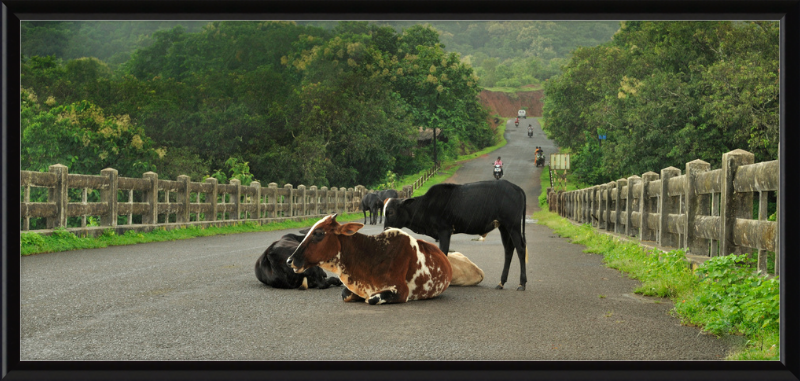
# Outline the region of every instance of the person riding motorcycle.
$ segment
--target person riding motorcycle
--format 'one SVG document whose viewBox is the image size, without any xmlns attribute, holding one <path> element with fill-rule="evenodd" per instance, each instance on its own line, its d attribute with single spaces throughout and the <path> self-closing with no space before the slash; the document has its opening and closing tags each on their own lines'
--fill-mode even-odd
<svg viewBox="0 0 800 381">
<path fill-rule="evenodd" d="M 519 118 L 518 116 L 515 120 L 515 126 L 518 127 L 519 122 Z"/>
<path fill-rule="evenodd" d="M 502 178 L 503 170 L 503 163 L 500 156 L 499 155 L 495 161 L 494 160 L 493 166 L 495 166 L 499 165 L 500 167 L 500 174 Z"/>
<path fill-rule="evenodd" d="M 530 124 L 529 123 L 528 132 L 528 136 L 531 137 L 533 133 L 532 125 Z"/>
<path fill-rule="evenodd" d="M 537 146 L 535 152 L 535 159 L 537 162 L 538 164 L 538 160 L 541 154 L 542 159 L 543 157 L 544 159 L 543 149 L 542 151 L 541 147 Z"/>
</svg>

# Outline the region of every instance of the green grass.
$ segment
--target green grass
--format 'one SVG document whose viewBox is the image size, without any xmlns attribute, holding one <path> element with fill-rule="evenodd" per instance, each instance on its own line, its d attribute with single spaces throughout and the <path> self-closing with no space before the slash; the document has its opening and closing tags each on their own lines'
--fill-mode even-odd
<svg viewBox="0 0 800 381">
<path fill-rule="evenodd" d="M 262 232 L 289 229 L 300 229 L 312 226 L 318 219 L 312 218 L 300 221 L 288 221 L 261 225 L 252 221 L 246 221 L 234 226 L 201 228 L 196 226 L 191 226 L 167 231 L 161 228 L 145 233 L 140 233 L 129 231 L 122 235 L 116 235 L 112 229 L 107 229 L 102 236 L 81 238 L 64 229 L 58 229 L 50 236 L 44 236 L 34 232 L 21 233 L 20 250 L 22 256 L 34 254 L 97 248 L 152 242 L 159 242 L 207 236 L 253 232 Z M 349 213 L 336 218 L 340 221 L 352 221 L 364 216 L 360 213 Z"/>
<path fill-rule="evenodd" d="M 643 295 L 670 298 L 674 304 L 672 314 L 680 319 L 683 324 L 699 327 L 705 332 L 717 335 L 744 335 L 748 340 L 746 345 L 728 355 L 727 360 L 779 360 L 779 282 L 778 278 L 768 279 L 754 274 L 747 255 L 716 257 L 707 261 L 692 272 L 685 259 L 685 254 L 681 249 L 665 252 L 658 250 L 648 250 L 634 242 L 623 241 L 609 235 L 601 233 L 587 224 L 578 226 L 554 213 L 548 212 L 546 200 L 541 211 L 533 213 L 533 217 L 562 237 L 569 237 L 572 243 L 586 246 L 584 252 L 604 255 L 605 266 L 624 272 L 631 278 L 639 280 L 642 285 L 633 291 Z"/>
</svg>

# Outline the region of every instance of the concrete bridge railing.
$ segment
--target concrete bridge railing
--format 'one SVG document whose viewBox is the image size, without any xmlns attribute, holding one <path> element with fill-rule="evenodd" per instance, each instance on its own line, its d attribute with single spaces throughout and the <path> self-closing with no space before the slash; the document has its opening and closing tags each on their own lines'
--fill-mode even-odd
<svg viewBox="0 0 800 381">
<path fill-rule="evenodd" d="M 583 189 L 567 192 L 548 190 L 549 210 L 577 222 L 590 224 L 598 229 L 639 238 L 640 241 L 654 241 L 660 247 L 685 249 L 688 255 L 711 256 L 748 253 L 758 249 L 758 270 L 767 273 L 767 251 L 779 253 L 779 224 L 775 221 L 768 221 L 767 202 L 768 192 L 778 191 L 780 183 L 780 171 L 779 160 L 754 163 L 754 154 L 741 150 L 735 150 L 722 155 L 722 168 L 712 170 L 707 162 L 697 160 L 687 163 L 684 175 L 679 168 L 669 167 L 661 170 L 660 174 L 651 172 Z M 758 219 L 753 219 L 754 199 L 758 199 Z M 773 274 L 779 274 L 780 262 L 776 254 Z M 778 204 L 777 222 L 780 217 Z"/>
<path fill-rule="evenodd" d="M 370 191 L 361 185 L 351 188 L 294 186 L 288 183 L 282 187 L 270 182 L 265 189 L 257 180 L 245 187 L 235 178 L 228 184 L 219 184 L 216 178 L 209 178 L 202 182 L 193 182 L 185 175 L 178 176 L 177 180 L 158 179 L 158 174 L 151 172 L 144 173 L 142 178 L 119 177 L 117 170 L 110 168 L 102 170 L 100 175 L 69 174 L 66 166 L 57 164 L 49 167 L 49 172 L 20 171 L 20 187 L 25 191 L 20 205 L 21 231 L 30 230 L 30 218 L 46 218 L 46 228 L 35 231 L 48 236 L 57 227 L 67 228 L 67 217 L 82 217 L 81 227 L 66 229 L 82 236 L 96 236 L 112 227 L 119 235 L 130 229 L 143 233 L 160 226 L 168 230 L 189 225 L 207 226 L 225 226 L 247 221 L 265 223 L 321 217 L 334 212 L 345 213 L 359 211 L 362 197 Z M 30 202 L 30 187 L 47 188 L 48 202 Z M 100 202 L 87 202 L 88 189 L 99 190 Z M 69 189 L 82 189 L 81 202 L 70 200 Z M 86 226 L 86 216 L 99 216 L 99 226 Z M 410 197 L 413 186 L 399 192 L 401 197 Z M 118 216 L 127 216 L 127 224 L 118 224 Z M 133 215 L 141 215 L 141 224 L 133 224 Z M 134 203 L 134 192 L 138 192 L 137 197 L 140 201 Z M 422 182 L 431 176 L 421 176 Z"/>
</svg>

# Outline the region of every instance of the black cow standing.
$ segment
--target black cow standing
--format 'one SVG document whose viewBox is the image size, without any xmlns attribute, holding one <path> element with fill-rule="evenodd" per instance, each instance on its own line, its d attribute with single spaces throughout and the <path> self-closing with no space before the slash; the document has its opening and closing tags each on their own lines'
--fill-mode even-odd
<svg viewBox="0 0 800 381">
<path fill-rule="evenodd" d="M 378 217 L 381 219 L 377 222 L 379 223 L 383 220 L 382 215 L 385 200 L 389 198 L 398 198 L 398 191 L 391 189 L 387 190 L 384 190 L 376 192 L 378 199 L 376 203 L 378 213 Z"/>
<path fill-rule="evenodd" d="M 277 288 L 286 289 L 297 288 L 301 289 L 314 288 L 325 289 L 331 286 L 341 286 L 342 282 L 337 277 L 328 277 L 324 270 L 315 266 L 301 273 L 297 274 L 287 265 L 286 260 L 291 256 L 302 241 L 305 235 L 291 234 L 286 234 L 277 241 L 271 244 L 258 259 L 255 265 L 255 274 L 258 280 L 267 285 Z"/>
<path fill-rule="evenodd" d="M 446 255 L 449 250 L 450 236 L 457 233 L 484 235 L 496 228 L 500 230 L 502 241 L 505 251 L 505 261 L 500 283 L 496 288 L 502 289 L 507 280 L 511 259 L 516 248 L 521 267 L 520 284 L 517 290 L 523 291 L 527 282 L 526 272 L 527 252 L 525 233 L 526 195 L 520 187 L 505 180 L 469 183 L 463 185 L 447 183 L 432 186 L 425 195 L 406 199 L 391 199 L 386 203 L 384 229 L 392 227 L 399 228 L 407 227 L 416 233 L 427 235 L 439 241 L 439 247 Z"/>
<path fill-rule="evenodd" d="M 369 193 L 364 196 L 361 201 L 361 209 L 364 214 L 364 224 L 367 225 L 367 211 L 371 212 L 370 213 L 370 224 L 376 224 L 377 218 L 376 214 L 381 210 L 382 205 L 381 205 L 379 197 L 377 193 Z"/>
</svg>

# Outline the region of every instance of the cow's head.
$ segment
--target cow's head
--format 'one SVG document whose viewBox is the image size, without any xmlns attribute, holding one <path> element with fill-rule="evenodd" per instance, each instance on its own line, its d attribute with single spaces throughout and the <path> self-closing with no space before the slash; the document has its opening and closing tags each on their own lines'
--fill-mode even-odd
<svg viewBox="0 0 800 381">
<path fill-rule="evenodd" d="M 337 255 L 341 250 L 341 244 L 339 240 L 339 235 L 344 235 L 349 236 L 354 234 L 365 225 L 358 223 L 353 223 L 339 224 L 335 219 L 338 214 L 333 214 L 323 218 L 310 228 L 306 236 L 294 252 L 287 260 L 287 264 L 292 268 L 295 273 L 300 273 L 322 262 L 327 262 Z"/>
<path fill-rule="evenodd" d="M 391 228 L 399 228 L 408 227 L 411 220 L 411 213 L 408 207 L 416 200 L 412 198 L 407 199 L 387 198 L 385 201 L 383 213 L 384 215 L 384 230 Z"/>
</svg>

